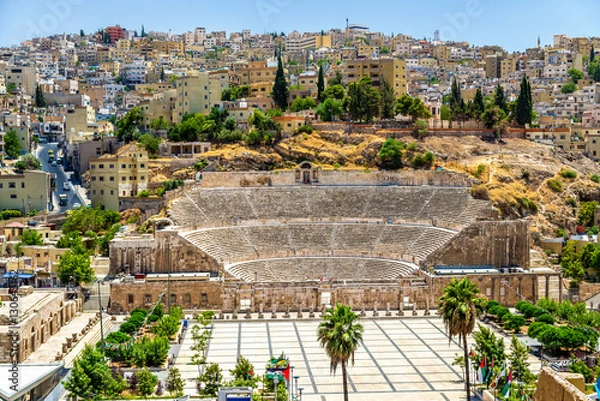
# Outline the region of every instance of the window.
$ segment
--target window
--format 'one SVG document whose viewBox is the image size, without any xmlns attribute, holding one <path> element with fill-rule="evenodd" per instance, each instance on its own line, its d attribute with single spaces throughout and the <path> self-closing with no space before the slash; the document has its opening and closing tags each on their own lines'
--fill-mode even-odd
<svg viewBox="0 0 600 401">
<path fill-rule="evenodd" d="M 115 165 L 114 164 L 110 164 L 109 167 L 110 169 L 114 169 Z"/>
<path fill-rule="evenodd" d="M 102 190 L 104 189 L 100 190 L 100 194 L 103 195 L 104 195 L 104 190 Z"/>
<path fill-rule="evenodd" d="M 121 167 L 122 169 L 126 168 L 126 164 L 121 164 Z"/>
<path fill-rule="evenodd" d="M 201 301 L 203 304 L 207 303 L 207 295 L 206 293 L 202 293 L 201 296 Z"/>
<path fill-rule="evenodd" d="M 114 190 L 110 190 L 110 195 L 114 195 Z"/>
<path fill-rule="evenodd" d="M 17 195 L 15 194 L 11 194 L 10 197 L 12 199 L 16 199 L 17 197 Z"/>
<path fill-rule="evenodd" d="M 141 176 L 140 179 L 140 180 L 144 181 L 142 180 L 145 180 L 145 176 Z"/>
<path fill-rule="evenodd" d="M 23 182 L 21 182 L 21 188 L 25 188 L 25 183 Z"/>
<path fill-rule="evenodd" d="M 191 304 L 191 294 L 187 293 L 185 294 L 184 295 L 184 304 L 189 305 Z"/>
<path fill-rule="evenodd" d="M 126 177 L 122 177 L 122 181 L 126 181 Z"/>
<path fill-rule="evenodd" d="M 148 304 L 152 303 L 151 300 L 151 294 L 145 294 L 145 303 Z"/>
<path fill-rule="evenodd" d="M 8 187 L 11 188 L 16 188 L 16 183 L 14 182 L 9 182 Z"/>
<path fill-rule="evenodd" d="M 104 164 L 99 164 L 98 168 L 101 169 L 105 168 L 104 167 Z"/>
<path fill-rule="evenodd" d="M 0 189 L 3 188 L 3 183 L 0 183 Z"/>
<path fill-rule="evenodd" d="M 487 287 L 486 290 L 486 295 L 487 297 L 491 297 L 492 293 L 492 291 L 491 287 Z"/>
<path fill-rule="evenodd" d="M 141 163 L 140 166 L 140 168 L 145 168 L 145 164 L 143 163 Z"/>
<path fill-rule="evenodd" d="M 109 181 L 114 182 L 114 176 L 110 176 L 109 179 Z"/>
<path fill-rule="evenodd" d="M 128 299 L 128 304 L 133 304 L 134 302 L 134 295 L 132 294 L 128 294 L 127 301 Z"/>
<path fill-rule="evenodd" d="M 96 190 L 95 189 L 92 191 L 93 195 L 96 195 Z"/>
<path fill-rule="evenodd" d="M 104 181 L 104 177 L 102 176 L 100 176 L 99 179 L 99 181 Z"/>
<path fill-rule="evenodd" d="M 171 298 L 170 302 L 171 304 L 175 304 L 176 302 L 176 294 L 171 294 L 170 297 Z"/>
</svg>

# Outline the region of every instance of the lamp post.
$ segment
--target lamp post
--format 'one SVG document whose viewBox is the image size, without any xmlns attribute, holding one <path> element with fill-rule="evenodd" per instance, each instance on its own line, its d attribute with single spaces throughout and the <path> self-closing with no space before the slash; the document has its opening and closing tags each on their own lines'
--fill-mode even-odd
<svg viewBox="0 0 600 401">
<path fill-rule="evenodd" d="M 278 377 L 276 374 L 273 378 L 274 388 L 274 401 L 277 401 L 277 388 L 279 381 Z"/>
<path fill-rule="evenodd" d="M 299 376 L 294 376 L 293 378 L 295 381 L 296 393 L 297 396 L 298 391 L 298 382 Z M 295 399 L 297 400 L 298 397 L 296 396 Z"/>
<path fill-rule="evenodd" d="M 297 399 L 301 400 L 302 398 L 302 392 L 304 389 L 305 388 L 300 388 L 298 389 L 299 393 L 299 398 Z"/>
<path fill-rule="evenodd" d="M 105 346 L 103 332 L 103 324 L 102 309 L 101 294 L 100 287 L 102 283 L 102 281 L 97 279 L 98 289 L 99 310 L 100 314 L 100 326 L 102 350 L 105 351 Z"/>
</svg>

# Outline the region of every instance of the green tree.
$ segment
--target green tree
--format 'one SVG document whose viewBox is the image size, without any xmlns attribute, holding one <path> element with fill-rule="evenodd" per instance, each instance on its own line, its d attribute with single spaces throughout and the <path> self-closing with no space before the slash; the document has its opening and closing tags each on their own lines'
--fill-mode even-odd
<svg viewBox="0 0 600 401">
<path fill-rule="evenodd" d="M 500 363 L 506 359 L 503 339 L 501 337 L 497 337 L 492 330 L 482 325 L 478 325 L 478 331 L 473 332 L 473 338 L 475 342 L 473 347 L 475 351 L 476 357 L 474 362 L 479 365 L 484 355 L 488 364 L 491 364 L 491 360 L 495 363 Z"/>
<path fill-rule="evenodd" d="M 132 351 L 132 361 L 135 366 L 142 367 L 148 366 L 149 367 L 154 367 L 161 366 L 166 359 L 170 348 L 169 339 L 165 337 L 155 337 L 151 339 L 145 336 L 133 344 Z"/>
<path fill-rule="evenodd" d="M 316 107 L 316 103 L 314 99 L 310 96 L 305 98 L 298 97 L 294 100 L 290 107 L 290 111 L 295 112 L 314 109 Z"/>
<path fill-rule="evenodd" d="M 448 121 L 451 119 L 451 112 L 449 106 L 445 105 L 442 105 L 440 109 L 440 116 L 441 120 Z"/>
<path fill-rule="evenodd" d="M 482 114 L 484 113 L 485 109 L 484 99 L 482 94 L 481 89 L 478 88 L 475 95 L 473 103 L 473 110 L 474 116 L 476 119 L 480 119 Z"/>
<path fill-rule="evenodd" d="M 257 383 L 257 379 L 254 374 L 254 367 L 252 363 L 247 359 L 240 354 L 237 358 L 235 367 L 230 372 L 234 379 L 233 386 L 250 387 L 256 387 Z"/>
<path fill-rule="evenodd" d="M 142 135 L 138 138 L 138 142 L 142 145 L 149 154 L 154 155 L 158 154 L 159 146 L 161 142 L 161 138 L 155 136 L 147 133 Z"/>
<path fill-rule="evenodd" d="M 335 76 L 328 80 L 328 87 L 335 85 L 342 85 L 343 81 L 343 77 L 340 71 L 335 71 Z"/>
<path fill-rule="evenodd" d="M 378 154 L 378 157 L 380 161 L 380 168 L 388 170 L 396 170 L 402 167 L 402 158 L 403 154 L 402 151 L 404 148 L 404 143 L 396 140 L 392 138 L 388 138 L 382 145 Z"/>
<path fill-rule="evenodd" d="M 120 380 L 114 378 L 108 366 L 107 361 L 103 354 L 89 345 L 86 346 L 80 355 L 75 361 L 69 378 L 63 382 L 65 388 L 70 395 L 78 397 L 85 400 L 98 400 L 104 397 L 113 397 L 117 396 L 128 386 L 121 376 Z"/>
<path fill-rule="evenodd" d="M 35 230 L 30 229 L 26 229 L 21 236 L 21 241 L 23 245 L 28 246 L 40 246 L 43 244 L 43 240 L 42 235 Z"/>
<path fill-rule="evenodd" d="M 172 367 L 174 368 L 169 368 L 166 383 L 166 389 L 172 396 L 179 397 L 183 395 L 184 385 L 179 369 L 176 367 Z"/>
<path fill-rule="evenodd" d="M 578 215 L 578 224 L 587 227 L 593 226 L 594 219 L 594 215 L 599 205 L 598 201 L 591 201 L 589 202 L 583 202 L 581 203 Z"/>
<path fill-rule="evenodd" d="M 488 109 L 484 112 L 482 116 L 482 120 L 486 128 L 496 128 L 499 124 L 507 118 L 506 114 L 499 106 L 495 106 Z"/>
<path fill-rule="evenodd" d="M 563 250 L 563 252 L 561 256 L 560 265 L 562 268 L 564 277 L 568 278 L 572 278 L 576 283 L 583 278 L 585 274 L 585 272 L 576 251 L 576 241 L 568 240 Z"/>
<path fill-rule="evenodd" d="M 451 91 L 449 101 L 450 110 L 453 117 L 462 113 L 462 106 L 463 102 L 462 97 L 461 88 L 457 81 L 456 76 L 454 76 L 451 86 Z"/>
<path fill-rule="evenodd" d="M 570 359 L 569 368 L 569 372 L 582 374 L 584 377 L 585 383 L 594 383 L 594 373 L 592 369 L 588 367 L 586 363 L 582 360 L 576 357 L 572 354 Z"/>
<path fill-rule="evenodd" d="M 75 253 L 72 251 L 68 251 L 60 257 L 59 264 L 57 271 L 58 276 L 62 283 L 91 283 L 95 277 L 95 272 L 91 267 L 90 257 L 87 253 L 79 254 Z"/>
<path fill-rule="evenodd" d="M 595 50 L 593 45 L 592 44 L 590 51 L 589 59 L 589 63 L 591 63 L 595 61 Z"/>
<path fill-rule="evenodd" d="M 380 92 L 372 86 L 372 81 L 370 77 L 364 76 L 357 82 L 349 84 L 348 93 L 345 102 L 345 107 L 348 111 L 352 120 L 357 121 L 363 121 L 370 122 L 379 115 L 380 96 Z"/>
<path fill-rule="evenodd" d="M 517 100 L 516 109 L 516 120 L 519 125 L 524 126 L 528 123 L 530 125 L 532 121 L 533 109 L 530 86 L 526 76 L 523 76 L 521 83 L 519 96 Z"/>
<path fill-rule="evenodd" d="M 199 382 L 203 383 L 203 387 L 200 395 L 211 397 L 216 397 L 218 393 L 218 389 L 223 379 L 222 370 L 217 363 L 210 363 L 206 368 L 203 374 L 198 378 Z"/>
<path fill-rule="evenodd" d="M 395 117 L 395 109 L 396 99 L 394 90 L 392 86 L 387 81 L 383 80 L 383 83 L 381 93 L 381 106 L 380 104 L 381 112 L 381 118 L 386 119 L 391 119 Z"/>
<path fill-rule="evenodd" d="M 354 364 L 354 354 L 359 345 L 362 341 L 363 327 L 358 321 L 361 316 L 353 312 L 349 305 L 336 304 L 333 308 L 328 308 L 325 313 L 322 321 L 319 325 L 317 333 L 318 340 L 320 344 L 325 350 L 330 359 L 330 370 L 335 375 L 337 367 L 341 364 L 342 372 L 344 401 L 348 401 L 347 364 L 349 360 Z"/>
<path fill-rule="evenodd" d="M 509 111 L 507 101 L 505 95 L 504 89 L 500 83 L 498 83 L 496 89 L 494 93 L 493 101 L 494 105 L 501 109 L 506 115 L 507 115 Z"/>
<path fill-rule="evenodd" d="M 44 96 L 44 94 L 39 84 L 37 84 L 35 90 L 35 104 L 37 108 L 42 108 L 46 107 L 46 102 Z"/>
<path fill-rule="evenodd" d="M 532 383 L 535 379 L 529 368 L 530 365 L 528 361 L 529 352 L 526 345 L 521 342 L 514 334 L 511 338 L 510 351 L 508 358 L 515 380 L 522 381 L 528 384 Z"/>
<path fill-rule="evenodd" d="M 511 315 L 508 320 L 505 324 L 505 328 L 516 331 L 515 332 L 515 333 L 519 333 L 522 326 L 523 327 L 526 323 L 526 322 L 525 318 L 519 315 Z"/>
<path fill-rule="evenodd" d="M 143 37 L 146 37 L 145 28 L 144 30 L 144 25 L 142 25 L 141 30 L 141 35 L 139 36 Z"/>
<path fill-rule="evenodd" d="M 163 116 L 161 116 L 157 119 L 152 119 L 150 123 L 150 127 L 153 131 L 164 130 L 168 130 L 169 126 L 168 121 L 164 120 Z"/>
<path fill-rule="evenodd" d="M 28 153 L 23 156 L 14 165 L 15 169 L 30 170 L 41 170 L 42 166 L 41 162 L 37 157 L 30 153 Z"/>
<path fill-rule="evenodd" d="M 71 249 L 76 248 L 83 248 L 82 238 L 78 232 L 72 231 L 60 237 L 56 244 L 56 248 L 60 248 L 64 249 L 69 248 Z"/>
<path fill-rule="evenodd" d="M 158 322 L 156 326 L 153 327 L 153 333 L 159 336 L 170 337 L 174 335 L 178 331 L 180 323 L 176 317 L 169 315 L 162 317 Z"/>
<path fill-rule="evenodd" d="M 4 150 L 7 155 L 16 160 L 20 155 L 21 147 L 21 142 L 18 136 L 16 131 L 11 129 L 7 131 L 4 137 Z"/>
<path fill-rule="evenodd" d="M 333 98 L 329 97 L 326 97 L 325 100 L 318 105 L 316 111 L 316 115 L 324 121 L 328 122 L 332 121 L 336 118 L 341 119 L 343 114 L 343 108 L 341 103 Z"/>
<path fill-rule="evenodd" d="M 143 111 L 141 107 L 137 106 L 134 107 L 119 120 L 116 123 L 117 136 L 118 136 L 120 140 L 127 142 L 134 140 L 139 130 L 138 126 L 143 122 Z"/>
<path fill-rule="evenodd" d="M 582 71 L 579 70 L 574 68 L 570 68 L 567 72 L 568 75 L 575 84 L 577 84 L 579 80 L 583 79 L 583 75 Z"/>
<path fill-rule="evenodd" d="M 562 86 L 560 91 L 561 91 L 562 94 L 569 94 L 574 92 L 577 90 L 577 86 L 576 84 L 572 82 L 568 82 Z"/>
<path fill-rule="evenodd" d="M 325 89 L 324 76 L 322 64 L 319 67 L 319 72 L 317 84 L 317 89 L 318 93 L 317 98 L 320 102 L 322 99 L 323 93 Z"/>
<path fill-rule="evenodd" d="M 465 361 L 469 361 L 467 337 L 473 331 L 479 312 L 476 304 L 479 291 L 477 285 L 465 278 L 461 280 L 453 279 L 444 289 L 443 293 L 438 302 L 438 313 L 442 318 L 449 336 L 449 342 L 452 337 L 457 336 L 462 343 Z M 470 387 L 469 369 L 465 369 L 466 395 L 468 400 L 471 394 Z"/>
<path fill-rule="evenodd" d="M 331 98 L 342 101 L 346 95 L 346 92 L 344 88 L 341 84 L 334 84 L 336 85 L 331 85 L 327 87 L 323 93 L 323 99 L 320 99 L 323 101 L 324 99 Z"/>
<path fill-rule="evenodd" d="M 278 66 L 272 91 L 272 95 L 273 101 L 276 107 L 283 110 L 287 109 L 288 105 L 288 97 L 289 95 L 288 84 L 285 77 L 283 66 L 281 58 L 281 55 L 278 55 Z"/>
<path fill-rule="evenodd" d="M 404 94 L 397 100 L 396 109 L 396 113 L 411 117 L 414 123 L 415 122 L 420 119 L 428 119 L 432 116 L 430 112 L 424 104 L 420 98 L 412 97 L 410 95 Z"/>
<path fill-rule="evenodd" d="M 137 380 L 137 391 L 140 395 L 147 396 L 153 394 L 156 387 L 158 383 L 158 377 L 152 373 L 146 368 L 145 368 L 135 373 Z"/>
</svg>

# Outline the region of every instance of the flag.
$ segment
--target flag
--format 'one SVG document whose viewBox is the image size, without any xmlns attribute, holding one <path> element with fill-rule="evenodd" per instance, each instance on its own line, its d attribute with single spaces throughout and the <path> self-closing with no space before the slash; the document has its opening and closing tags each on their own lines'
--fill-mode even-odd
<svg viewBox="0 0 600 401">
<path fill-rule="evenodd" d="M 476 354 L 472 351 L 474 350 L 470 350 L 469 357 L 473 358 L 475 355 Z"/>
<path fill-rule="evenodd" d="M 513 378 L 512 375 L 512 368 L 509 373 L 507 381 L 503 389 L 502 390 L 501 394 L 504 398 L 508 398 L 510 394 L 510 389 Z"/>
<path fill-rule="evenodd" d="M 506 361 L 504 361 L 502 366 L 501 370 L 495 379 L 492 385 L 491 384 L 491 388 L 496 388 L 500 379 L 506 376 Z"/>
<path fill-rule="evenodd" d="M 490 380 L 493 373 L 494 361 L 493 356 L 491 362 L 491 363 L 488 369 L 487 367 L 487 374 L 484 380 L 486 384 L 487 383 L 490 381 Z"/>
<path fill-rule="evenodd" d="M 486 362 L 485 355 L 482 355 L 482 359 L 477 373 L 478 375 L 478 380 L 480 383 L 484 383 L 486 375 Z"/>
</svg>

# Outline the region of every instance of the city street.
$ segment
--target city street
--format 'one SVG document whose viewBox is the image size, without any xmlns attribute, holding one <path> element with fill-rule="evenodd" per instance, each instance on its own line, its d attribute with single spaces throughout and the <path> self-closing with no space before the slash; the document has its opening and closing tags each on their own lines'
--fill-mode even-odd
<svg viewBox="0 0 600 401">
<path fill-rule="evenodd" d="M 79 203 L 84 206 L 90 203 L 85 196 L 85 190 L 80 186 L 72 172 L 64 172 L 64 165 L 58 165 L 54 168 L 48 161 L 48 150 L 54 150 L 55 157 L 59 155 L 58 143 L 49 143 L 43 144 L 39 143 L 34 154 L 41 160 L 43 171 L 55 174 L 55 182 L 56 186 L 52 198 L 53 205 L 50 209 L 50 214 L 62 213 L 73 208 L 74 203 Z M 63 193 L 67 195 L 67 205 L 63 206 L 59 206 L 59 195 Z M 65 182 L 71 183 L 71 189 L 66 192 L 63 188 Z"/>
</svg>

